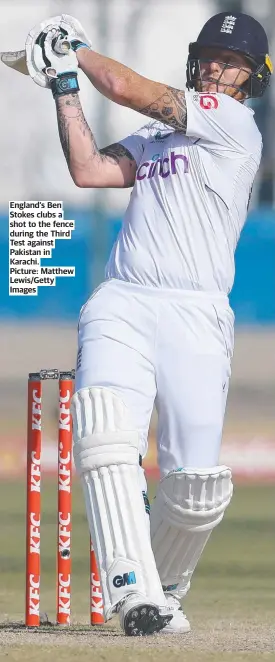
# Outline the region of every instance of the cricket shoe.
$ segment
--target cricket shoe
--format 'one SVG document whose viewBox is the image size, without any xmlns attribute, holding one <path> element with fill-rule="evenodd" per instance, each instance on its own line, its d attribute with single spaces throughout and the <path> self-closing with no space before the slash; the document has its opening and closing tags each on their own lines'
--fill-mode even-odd
<svg viewBox="0 0 275 662">
<path fill-rule="evenodd" d="M 182 609 L 180 601 L 175 597 L 171 594 L 165 593 L 166 598 L 168 604 L 170 608 L 173 607 L 172 618 L 168 624 L 163 628 L 162 632 L 166 634 L 182 634 L 190 632 L 191 628 L 190 624 L 187 618 Z"/>
<path fill-rule="evenodd" d="M 120 623 L 122 628 L 127 636 L 143 636 L 153 634 L 165 628 L 169 622 L 173 617 L 173 612 L 169 606 L 159 606 L 147 599 L 143 595 L 136 593 L 132 593 L 126 597 L 126 598 L 120 607 L 119 612 Z"/>
</svg>

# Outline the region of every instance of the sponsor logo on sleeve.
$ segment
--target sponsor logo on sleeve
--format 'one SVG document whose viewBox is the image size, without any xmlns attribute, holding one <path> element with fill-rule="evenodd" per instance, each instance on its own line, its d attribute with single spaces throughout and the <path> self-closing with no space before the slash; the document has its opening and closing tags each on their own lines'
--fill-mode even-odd
<svg viewBox="0 0 275 662">
<path fill-rule="evenodd" d="M 199 98 L 200 106 L 202 108 L 205 110 L 217 109 L 219 104 L 218 100 L 216 96 L 211 94 L 201 94 Z"/>
</svg>

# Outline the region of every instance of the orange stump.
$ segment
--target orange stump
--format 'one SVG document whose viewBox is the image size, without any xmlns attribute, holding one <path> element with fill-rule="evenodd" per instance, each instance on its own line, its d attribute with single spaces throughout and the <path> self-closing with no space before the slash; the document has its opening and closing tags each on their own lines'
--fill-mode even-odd
<svg viewBox="0 0 275 662">
<path fill-rule="evenodd" d="M 90 619 L 91 625 L 98 625 L 104 623 L 103 606 L 103 600 L 102 591 L 97 565 L 96 558 L 91 539 L 90 540 Z"/>
<path fill-rule="evenodd" d="M 40 606 L 40 530 L 41 508 L 41 406 L 42 388 L 40 374 L 33 374 L 29 376 L 28 387 L 28 416 L 27 439 L 27 501 L 26 524 L 26 594 L 25 617 L 26 626 L 32 627 L 39 626 L 40 622 L 39 608 Z"/>
<path fill-rule="evenodd" d="M 40 626 L 40 532 L 41 510 L 41 461 L 42 439 L 42 380 L 59 380 L 59 413 L 58 436 L 58 514 L 57 537 L 57 597 L 56 620 L 58 625 L 69 625 L 71 613 L 71 542 L 72 520 L 72 418 L 70 412 L 70 406 L 74 388 L 74 370 L 67 372 L 60 372 L 56 369 L 51 369 L 29 374 L 28 387 L 27 461 L 27 497 L 26 520 L 26 590 L 25 625 L 29 627 Z M 102 592 L 95 554 L 90 537 L 90 624 L 95 625 L 104 623 Z"/>
<path fill-rule="evenodd" d="M 58 438 L 58 528 L 57 551 L 57 624 L 64 625 L 70 625 L 71 599 L 71 549 L 72 507 L 72 420 L 70 412 L 70 404 L 73 391 L 73 382 L 68 373 L 60 373 L 59 384 L 59 415 Z"/>
</svg>

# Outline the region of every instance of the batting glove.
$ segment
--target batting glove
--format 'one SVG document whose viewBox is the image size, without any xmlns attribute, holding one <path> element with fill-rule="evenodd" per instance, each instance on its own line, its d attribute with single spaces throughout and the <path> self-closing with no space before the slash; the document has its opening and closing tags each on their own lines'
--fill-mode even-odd
<svg viewBox="0 0 275 662">
<path fill-rule="evenodd" d="M 54 96 L 62 95 L 78 91 L 79 89 L 77 78 L 78 64 L 75 52 L 81 47 L 91 48 L 91 43 L 85 34 L 79 21 L 68 15 L 62 14 L 63 15 L 53 17 L 34 27 L 28 35 L 26 42 L 26 62 L 29 74 L 33 79 L 35 83 L 43 87 L 52 89 Z"/>
<path fill-rule="evenodd" d="M 62 14 L 62 21 L 60 25 L 60 37 L 69 42 L 73 51 L 76 52 L 81 48 L 85 48 L 92 49 L 92 44 L 85 32 L 81 24 L 78 20 L 71 16 L 66 14 Z"/>
<path fill-rule="evenodd" d="M 79 88 L 77 75 L 78 71 L 78 62 L 75 52 L 72 50 L 70 42 L 65 39 L 55 27 L 47 32 L 44 39 L 44 32 L 41 37 L 43 57 L 46 67 L 45 72 L 48 77 L 54 97 L 61 96 L 79 91 Z"/>
</svg>

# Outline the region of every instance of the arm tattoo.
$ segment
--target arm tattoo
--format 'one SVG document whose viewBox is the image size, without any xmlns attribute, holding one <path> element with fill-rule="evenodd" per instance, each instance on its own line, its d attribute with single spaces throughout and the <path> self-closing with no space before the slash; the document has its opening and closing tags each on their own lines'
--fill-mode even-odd
<svg viewBox="0 0 275 662">
<path fill-rule="evenodd" d="M 100 150 L 100 154 L 106 158 L 110 162 L 115 164 L 119 164 L 120 160 L 125 157 L 129 160 L 130 166 L 134 166 L 135 162 L 131 153 L 122 145 L 118 143 L 115 143 L 104 148 Z"/>
<path fill-rule="evenodd" d="M 70 95 L 56 98 L 56 102 L 57 118 L 59 134 L 61 144 L 66 160 L 69 166 L 71 153 L 70 136 L 70 124 L 71 120 L 76 120 L 83 136 L 87 136 L 90 141 L 91 157 L 96 157 L 99 153 L 94 137 L 88 125 L 83 112 L 78 94 Z"/>
<path fill-rule="evenodd" d="M 166 91 L 163 95 L 144 108 L 139 109 L 139 112 L 150 117 L 158 120 L 168 125 L 172 126 L 175 130 L 180 131 L 185 133 L 187 128 L 187 111 L 185 93 L 175 88 L 167 86 Z"/>
<path fill-rule="evenodd" d="M 82 134 L 87 137 L 90 143 L 90 160 L 101 162 L 107 161 L 114 165 L 118 165 L 121 159 L 126 157 L 129 161 L 129 166 L 135 170 L 136 164 L 132 155 L 123 145 L 116 143 L 99 150 L 93 135 L 88 125 L 84 115 L 78 95 L 74 94 L 63 97 L 57 97 L 56 102 L 58 127 L 61 144 L 68 165 L 70 164 L 71 150 L 69 129 L 71 120 L 76 119 L 79 125 Z"/>
</svg>

